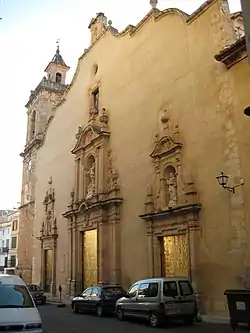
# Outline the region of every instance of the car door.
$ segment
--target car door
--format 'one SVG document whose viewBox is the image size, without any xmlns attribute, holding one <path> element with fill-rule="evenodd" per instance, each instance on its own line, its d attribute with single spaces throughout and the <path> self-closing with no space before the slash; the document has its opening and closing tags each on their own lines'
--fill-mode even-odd
<svg viewBox="0 0 250 333">
<path fill-rule="evenodd" d="M 137 310 L 138 292 L 139 284 L 137 283 L 133 285 L 132 285 L 127 294 L 127 296 L 123 305 L 123 309 L 124 313 L 125 314 L 129 316 L 136 316 L 137 314 L 138 308 Z"/>
<path fill-rule="evenodd" d="M 94 287 L 93 286 L 92 291 L 89 301 L 89 310 L 93 312 L 97 309 L 96 308 L 97 304 L 100 302 L 101 288 L 99 287 Z"/>
<path fill-rule="evenodd" d="M 91 307 L 90 306 L 90 298 L 91 296 L 92 288 L 88 288 L 82 292 L 79 296 L 77 300 L 77 306 L 79 310 L 89 311 Z"/>
<path fill-rule="evenodd" d="M 159 283 L 157 282 L 151 282 L 147 283 L 144 283 L 140 284 L 138 292 L 137 311 L 137 315 L 141 317 L 148 317 L 149 313 L 152 312 L 157 312 L 159 309 Z"/>
<path fill-rule="evenodd" d="M 165 312 L 166 316 L 179 316 L 181 312 L 180 301 L 181 303 L 181 298 L 180 298 L 178 286 L 176 280 L 169 280 L 163 282 L 163 296 L 165 308 Z"/>
<path fill-rule="evenodd" d="M 180 280 L 179 282 L 178 280 L 179 290 L 180 290 L 181 302 L 180 307 L 181 305 L 181 314 L 184 315 L 190 315 L 195 314 L 196 308 L 196 302 L 195 297 L 191 283 L 187 280 Z"/>
</svg>

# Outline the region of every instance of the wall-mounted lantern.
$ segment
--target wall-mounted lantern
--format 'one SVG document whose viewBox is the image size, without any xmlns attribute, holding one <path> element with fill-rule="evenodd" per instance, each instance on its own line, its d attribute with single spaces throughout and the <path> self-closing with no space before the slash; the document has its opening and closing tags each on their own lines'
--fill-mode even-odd
<svg viewBox="0 0 250 333">
<path fill-rule="evenodd" d="M 249 106 L 244 109 L 244 113 L 246 116 L 250 116 L 250 106 Z"/>
<path fill-rule="evenodd" d="M 229 191 L 233 193 L 235 193 L 235 188 L 240 186 L 244 185 L 244 181 L 241 179 L 240 183 L 233 186 L 227 186 L 228 181 L 229 177 L 225 174 L 222 171 L 216 178 L 220 186 L 224 187 L 223 188 L 228 190 Z"/>
</svg>

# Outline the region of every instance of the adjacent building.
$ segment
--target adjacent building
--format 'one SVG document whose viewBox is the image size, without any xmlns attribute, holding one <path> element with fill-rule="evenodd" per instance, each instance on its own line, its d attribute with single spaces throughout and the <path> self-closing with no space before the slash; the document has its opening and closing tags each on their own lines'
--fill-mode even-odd
<svg viewBox="0 0 250 333">
<path fill-rule="evenodd" d="M 0 213 L 0 271 L 2 272 L 14 274 L 16 272 L 17 262 L 17 242 L 18 234 L 19 216 L 19 212 L 15 210 L 1 210 Z"/>
<path fill-rule="evenodd" d="M 244 35 L 235 28 L 241 14 L 230 15 L 227 0 L 208 0 L 190 16 L 177 9 L 158 10 L 155 6 L 136 26 L 129 25 L 122 33 L 117 31 L 101 12 L 90 23 L 91 44 L 79 59 L 77 69 L 70 85 L 66 85 L 65 77 L 69 68 L 63 60 L 59 49 L 45 70 L 47 75 L 32 93 L 27 104 L 28 114 L 27 140 L 23 154 L 23 181 L 19 231 L 18 266 L 25 280 L 40 283 L 46 291 L 56 295 L 60 284 L 65 295 L 73 295 L 93 283 L 102 282 L 121 283 L 126 289 L 135 281 L 146 277 L 184 275 L 189 277 L 200 297 L 203 312 L 221 314 L 227 311 L 223 290 L 248 285 L 250 276 L 250 214 L 248 208 L 250 204 L 250 147 L 249 143 L 250 123 L 244 119 L 243 110 L 249 104 L 250 72 Z M 230 179 L 220 177 L 215 179 L 222 171 Z"/>
</svg>

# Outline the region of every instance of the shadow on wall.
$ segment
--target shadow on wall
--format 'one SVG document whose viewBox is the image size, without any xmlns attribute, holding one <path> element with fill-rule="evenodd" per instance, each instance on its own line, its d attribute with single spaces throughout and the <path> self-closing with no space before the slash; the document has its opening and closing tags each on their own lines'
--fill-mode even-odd
<svg viewBox="0 0 250 333">
<path fill-rule="evenodd" d="M 250 289 L 250 267 L 248 267 L 244 270 L 246 271 L 241 275 L 238 275 L 236 278 L 236 280 L 239 286 L 244 289 Z"/>
<path fill-rule="evenodd" d="M 237 288 L 237 282 L 230 267 L 215 263 L 205 263 L 198 266 L 197 273 L 198 286 L 197 285 L 200 302 L 200 312 L 204 314 L 223 314 L 227 313 L 227 301 L 224 295 L 224 291 L 227 289 L 232 289 Z"/>
</svg>

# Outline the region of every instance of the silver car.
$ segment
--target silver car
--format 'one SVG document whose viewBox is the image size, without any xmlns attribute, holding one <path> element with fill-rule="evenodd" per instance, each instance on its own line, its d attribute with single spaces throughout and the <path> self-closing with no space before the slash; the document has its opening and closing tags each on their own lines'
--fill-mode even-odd
<svg viewBox="0 0 250 333">
<path fill-rule="evenodd" d="M 122 320 L 126 317 L 138 317 L 147 319 L 152 327 L 156 327 L 159 326 L 168 320 L 179 319 L 183 320 L 187 324 L 192 324 L 197 314 L 197 309 L 196 298 L 190 281 L 187 278 L 176 277 L 172 278 L 155 278 L 138 281 L 131 286 L 126 296 L 119 299 L 116 303 L 116 313 L 119 320 Z"/>
</svg>

